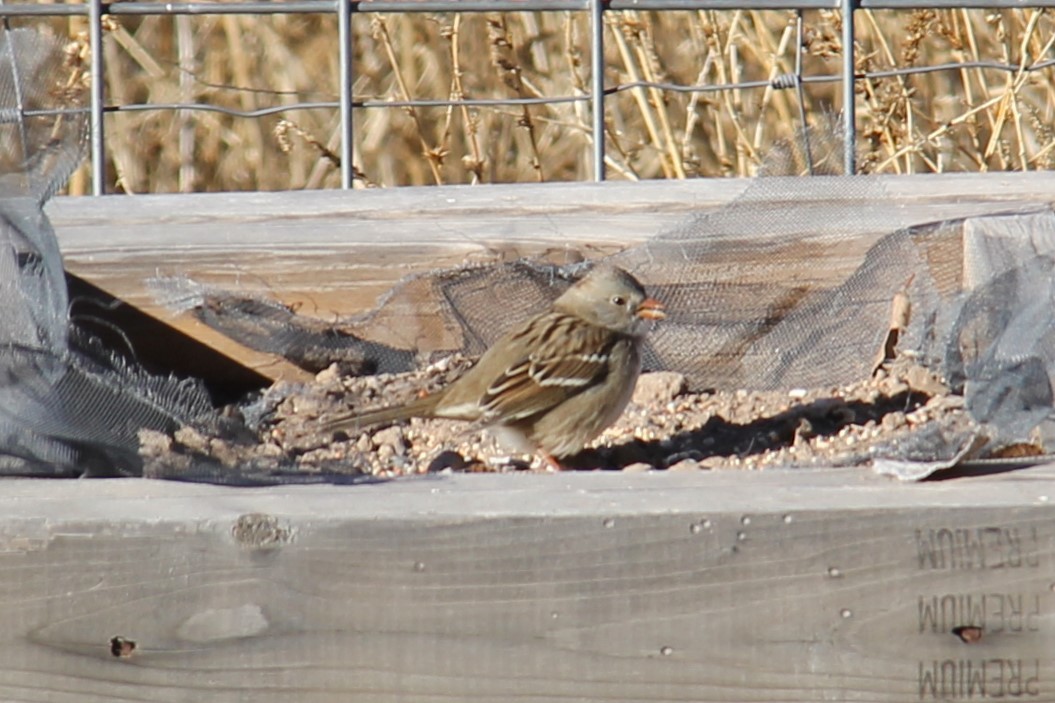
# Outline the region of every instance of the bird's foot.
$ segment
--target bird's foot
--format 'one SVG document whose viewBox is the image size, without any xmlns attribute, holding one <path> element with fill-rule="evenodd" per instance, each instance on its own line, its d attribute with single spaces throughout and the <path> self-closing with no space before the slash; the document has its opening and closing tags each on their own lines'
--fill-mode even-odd
<svg viewBox="0 0 1055 703">
<path fill-rule="evenodd" d="M 552 456 L 541 451 L 536 458 L 540 461 L 542 470 L 549 472 L 560 472 L 564 470 L 564 467 Z"/>
</svg>

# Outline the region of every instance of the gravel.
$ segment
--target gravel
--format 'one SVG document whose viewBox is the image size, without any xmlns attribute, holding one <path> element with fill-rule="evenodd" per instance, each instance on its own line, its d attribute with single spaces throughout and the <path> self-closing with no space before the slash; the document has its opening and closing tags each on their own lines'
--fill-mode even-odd
<svg viewBox="0 0 1055 703">
<path fill-rule="evenodd" d="M 962 397 L 950 394 L 939 378 L 910 360 L 900 359 L 878 369 L 873 377 L 846 387 L 778 391 L 688 392 L 682 375 L 670 372 L 644 373 L 623 416 L 580 455 L 566 459 L 564 469 L 644 471 L 657 470 L 756 470 L 776 467 L 870 465 L 877 457 L 935 451 L 951 452 L 978 435 L 978 428 L 967 414 Z M 350 407 L 366 409 L 401 401 L 441 388 L 469 367 L 469 360 L 451 356 L 414 373 L 343 378 L 334 367 L 321 371 L 312 384 L 275 384 L 245 410 L 245 417 L 259 418 L 255 440 L 185 427 L 172 437 L 144 431 L 141 444 L 147 475 L 222 480 L 240 475 L 296 480 L 319 475 L 385 478 L 434 472 L 496 472 L 549 470 L 537 457 L 509 455 L 498 446 L 485 428 L 458 421 L 414 419 L 404 424 L 374 427 L 355 435 L 319 433 L 317 420 L 325 414 Z M 1039 448 L 1019 446 L 1015 451 L 1027 454 Z"/>
</svg>

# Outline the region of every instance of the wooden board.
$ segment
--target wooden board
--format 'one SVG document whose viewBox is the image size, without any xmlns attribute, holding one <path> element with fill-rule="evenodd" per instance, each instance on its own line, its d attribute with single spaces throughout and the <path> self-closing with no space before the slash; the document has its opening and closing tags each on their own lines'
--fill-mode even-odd
<svg viewBox="0 0 1055 703">
<path fill-rule="evenodd" d="M 0 508 L 0 701 L 104 702 L 249 701 L 344 702 L 557 701 L 861 701 L 1054 700 L 1055 634 L 1055 465 L 997 475 L 911 485 L 893 483 L 859 470 L 711 473 L 442 476 L 372 485 L 242 489 L 136 480 L 77 482 L 4 481 Z M 123 642 L 130 656 L 113 656 Z"/>
<path fill-rule="evenodd" d="M 738 197 L 751 182 L 743 180 L 705 179 L 632 183 L 563 183 L 380 189 L 376 190 L 58 198 L 47 204 L 69 270 L 90 283 L 271 378 L 304 379 L 305 375 L 275 357 L 247 350 L 189 318 L 161 308 L 144 282 L 153 275 L 187 276 L 199 282 L 250 295 L 263 295 L 298 307 L 299 311 L 328 321 L 372 307 L 376 298 L 402 277 L 436 267 L 544 255 L 558 261 L 600 256 L 622 249 L 682 223 L 693 214 L 716 208 Z M 1012 208 L 1023 202 L 1049 201 L 1055 191 L 1055 172 L 889 177 L 878 179 L 891 207 L 891 222 L 918 223 Z M 815 203 L 831 196 L 820 178 Z"/>
</svg>

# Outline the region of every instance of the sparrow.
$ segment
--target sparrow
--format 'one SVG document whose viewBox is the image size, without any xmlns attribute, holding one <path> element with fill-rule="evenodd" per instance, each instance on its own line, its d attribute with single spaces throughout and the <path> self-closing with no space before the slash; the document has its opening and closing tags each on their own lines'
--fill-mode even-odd
<svg viewBox="0 0 1055 703">
<path fill-rule="evenodd" d="M 665 319 L 664 304 L 648 296 L 640 282 L 625 270 L 611 265 L 598 265 L 556 299 L 550 309 L 525 321 L 494 343 L 471 369 L 444 389 L 405 404 L 360 412 L 345 412 L 323 418 L 322 429 L 328 432 L 359 430 L 375 424 L 401 421 L 414 417 L 480 421 L 499 430 L 499 434 L 519 451 L 540 454 L 549 465 L 560 468 L 559 459 L 576 454 L 591 440 L 619 418 L 632 395 L 641 367 L 641 344 L 653 321 Z"/>
</svg>

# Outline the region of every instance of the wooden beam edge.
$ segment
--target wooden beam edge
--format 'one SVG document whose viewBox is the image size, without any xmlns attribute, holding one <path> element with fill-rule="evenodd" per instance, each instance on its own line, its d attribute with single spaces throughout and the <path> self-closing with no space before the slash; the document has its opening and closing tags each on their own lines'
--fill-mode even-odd
<svg viewBox="0 0 1055 703">
<path fill-rule="evenodd" d="M 740 195 L 755 179 L 702 178 L 698 179 L 627 182 L 417 186 L 349 191 L 334 190 L 212 193 L 87 197 L 55 197 L 45 208 L 52 219 L 81 224 L 104 222 L 116 215 L 124 219 L 141 218 L 145 230 L 157 223 L 158 213 L 165 213 L 165 220 L 194 222 L 203 210 L 227 219 L 314 218 L 338 214 L 362 214 L 399 219 L 438 211 L 481 210 L 498 213 L 514 210 L 535 212 L 587 210 L 600 207 L 618 209 L 663 209 L 669 207 L 696 209 L 724 204 Z M 893 198 L 908 200 L 958 199 L 968 197 L 997 201 L 1055 200 L 1055 172 L 1047 171 L 889 175 L 867 176 Z M 569 200 L 567 193 L 574 192 L 574 200 Z"/>
<path fill-rule="evenodd" d="M 440 475 L 355 485 L 298 485 L 250 488 L 139 479 L 60 481 L 25 479 L 4 479 L 0 505 L 0 530 L 23 529 L 27 521 L 52 534 L 64 524 L 100 523 L 110 525 L 167 522 L 227 522 L 246 514 L 261 513 L 281 519 L 308 522 L 374 520 L 449 520 L 675 514 L 698 515 L 739 513 L 748 514 L 841 510 L 1044 507 L 1055 500 L 1055 463 L 988 476 L 909 484 L 877 476 L 864 469 L 804 469 L 751 472 L 659 472 L 640 474 L 605 472 L 552 474 Z"/>
</svg>

